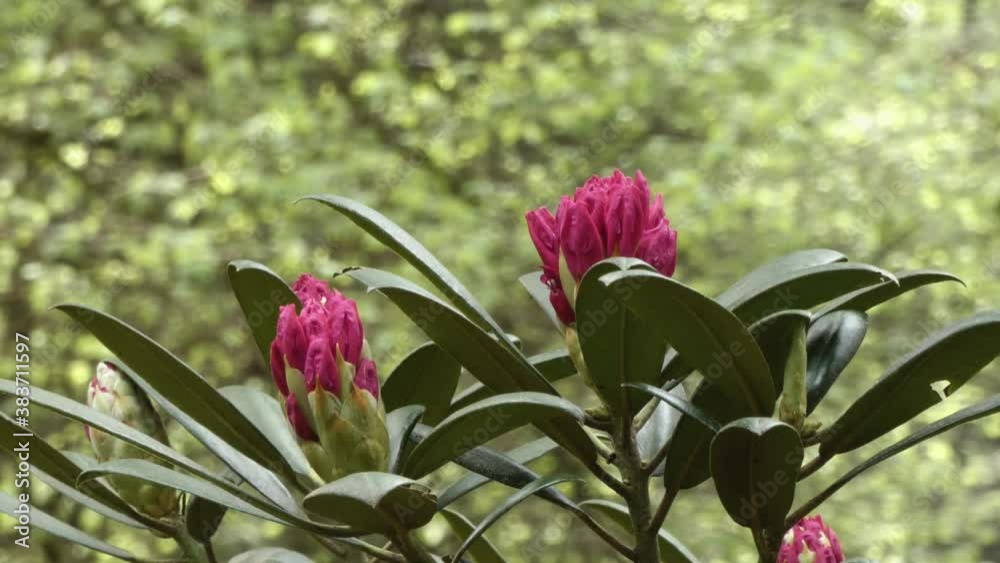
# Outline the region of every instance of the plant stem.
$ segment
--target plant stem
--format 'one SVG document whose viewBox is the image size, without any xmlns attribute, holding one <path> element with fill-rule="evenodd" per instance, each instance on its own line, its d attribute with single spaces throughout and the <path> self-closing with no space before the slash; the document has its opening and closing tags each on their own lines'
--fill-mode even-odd
<svg viewBox="0 0 1000 563">
<path fill-rule="evenodd" d="M 205 545 L 194 539 L 187 531 L 182 521 L 178 520 L 176 528 L 176 532 L 173 537 L 184 553 L 195 563 L 214 563 Z"/>
<path fill-rule="evenodd" d="M 633 427 L 627 396 L 623 391 L 622 396 L 623 411 L 621 417 L 616 419 L 613 436 L 617 454 L 616 458 L 625 490 L 623 495 L 630 513 L 635 544 L 633 560 L 637 563 L 659 563 L 658 528 L 654 528 L 649 490 L 649 475 L 643 470 L 641 457 L 636 440 L 636 433 Z"/>
<path fill-rule="evenodd" d="M 435 559 L 420 545 L 415 541 L 407 530 L 398 530 L 392 539 L 393 544 L 400 552 L 408 563 L 435 563 Z"/>
</svg>

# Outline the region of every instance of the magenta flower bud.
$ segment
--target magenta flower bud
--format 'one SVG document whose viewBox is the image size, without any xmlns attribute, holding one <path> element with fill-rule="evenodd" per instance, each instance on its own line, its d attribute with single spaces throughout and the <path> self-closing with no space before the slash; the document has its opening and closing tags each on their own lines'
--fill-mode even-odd
<svg viewBox="0 0 1000 563">
<path fill-rule="evenodd" d="M 315 470 L 329 481 L 358 471 L 386 471 L 388 464 L 388 436 L 376 365 L 369 355 L 356 303 L 312 276 L 304 273 L 292 286 L 303 306 L 298 313 L 294 304 L 282 307 L 279 317 L 276 337 L 271 346 L 271 371 L 284 402 L 287 418 Z"/>
<path fill-rule="evenodd" d="M 649 186 L 641 171 L 637 171 L 634 180 L 617 170 L 609 177 L 593 176 L 570 197 L 562 196 L 555 217 L 544 207 L 525 213 L 530 235 L 542 262 L 543 272 L 541 280 L 550 290 L 550 300 L 560 320 L 567 326 L 575 322 L 574 305 L 576 286 L 588 269 L 601 260 L 614 256 L 633 257 L 644 260 L 663 275 L 672 276 L 675 270 L 677 255 L 677 235 L 665 217 L 662 196 L 658 194 L 652 202 Z"/>
<path fill-rule="evenodd" d="M 821 517 L 817 516 L 804 518 L 789 530 L 784 537 L 779 551 L 777 563 L 842 563 L 845 558 L 838 538 L 831 528 L 824 523 Z"/>
</svg>

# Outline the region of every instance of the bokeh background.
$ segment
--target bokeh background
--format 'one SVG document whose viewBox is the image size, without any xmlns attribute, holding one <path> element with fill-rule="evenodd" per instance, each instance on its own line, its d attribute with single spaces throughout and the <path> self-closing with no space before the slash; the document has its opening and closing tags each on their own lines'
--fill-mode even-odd
<svg viewBox="0 0 1000 563">
<path fill-rule="evenodd" d="M 227 286 L 225 264 L 241 257 L 263 262 L 290 279 L 305 270 L 327 277 L 346 266 L 371 265 L 414 274 L 339 215 L 314 203 L 292 204 L 300 195 L 325 192 L 349 195 L 377 208 L 403 225 L 435 252 L 533 352 L 548 350 L 559 339 L 515 279 L 538 266 L 522 220 L 526 209 L 554 203 L 593 173 L 642 168 L 680 234 L 678 280 L 715 293 L 757 264 L 796 249 L 824 246 L 893 270 L 930 266 L 954 272 L 968 282 L 925 289 L 876 309 L 863 351 L 817 414 L 828 421 L 873 383 L 885 367 L 931 332 L 978 310 L 1000 307 L 1000 4 L 998 0 L 740 0 L 530 1 L 6 0 L 0 10 L 0 335 L 10 366 L 15 331 L 31 334 L 35 384 L 82 400 L 94 363 L 108 352 L 48 306 L 68 300 L 98 306 L 145 330 L 219 386 L 241 381 L 268 390 L 270 383 Z M 1000 563 L 1000 416 L 953 431 L 887 463 L 838 493 L 822 510 L 850 554 L 897 562 Z M 586 530 L 532 499 L 487 535 L 515 561 L 613 561 L 615 557 Z M 748 535 L 728 521 L 708 483 L 680 499 L 666 525 L 706 562 L 755 562 Z M 74 506 L 36 481 L 31 490 L 37 506 L 140 555 L 167 556 L 171 546 Z M 359 300 L 382 375 L 423 338 L 385 301 L 344 285 Z M 230 513 L 216 540 L 222 559 L 255 545 L 283 545 L 331 560 L 306 536 Z M 31 551 L 14 548 L 5 516 L 1 560 L 29 563 L 108 560 L 35 531 Z M 923 424 L 1000 391 L 1000 365 L 994 363 L 971 384 L 920 418 Z M 34 428 L 63 450 L 88 451 L 82 428 L 35 407 Z M 840 460 L 800 489 L 800 498 L 906 432 L 902 430 Z M 476 520 L 507 492 L 492 486 L 461 505 Z M 178 427 L 169 425 L 175 446 L 202 460 L 205 452 Z M 435 521 L 424 534 L 430 544 L 453 542 L 442 522 Z M 574 467 L 558 456 L 536 464 L 543 473 Z M 10 458 L 2 457 L 3 491 L 13 487 Z M 600 485 L 583 484 L 573 494 L 606 496 Z"/>
</svg>

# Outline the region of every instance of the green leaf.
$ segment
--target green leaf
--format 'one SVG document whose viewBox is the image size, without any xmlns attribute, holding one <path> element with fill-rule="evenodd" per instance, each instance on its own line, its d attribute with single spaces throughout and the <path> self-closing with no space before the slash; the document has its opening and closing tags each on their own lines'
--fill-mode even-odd
<svg viewBox="0 0 1000 563">
<path fill-rule="evenodd" d="M 529 362 L 550 384 L 577 374 L 576 368 L 566 348 L 538 354 L 528 358 Z M 456 395 L 449 408 L 449 414 L 476 402 L 493 395 L 492 391 L 482 383 L 477 382 L 469 386 Z"/>
<path fill-rule="evenodd" d="M 658 543 L 661 563 L 699 563 L 697 558 L 678 540 L 662 528 L 658 533 Z M 590 500 L 579 503 L 582 508 L 590 508 L 604 515 L 613 521 L 622 529 L 631 533 L 631 517 L 627 507 L 607 500 Z"/>
<path fill-rule="evenodd" d="M 785 368 L 790 355 L 791 347 L 795 331 L 806 329 L 812 316 L 808 311 L 800 310 L 786 310 L 768 316 L 750 326 L 749 331 L 758 344 L 769 366 L 776 392 L 780 394 L 783 389 Z"/>
<path fill-rule="evenodd" d="M 286 418 L 283 406 L 274 397 L 250 387 L 241 385 L 234 385 L 221 388 L 217 391 L 243 413 L 280 454 L 290 470 L 301 475 L 308 476 L 313 474 L 313 470 L 298 444 L 297 440 Z"/>
<path fill-rule="evenodd" d="M 721 424 L 747 416 L 770 415 L 774 409 L 775 391 L 768 365 L 762 353 L 745 326 L 729 311 L 716 302 L 674 280 L 655 273 L 635 270 L 604 275 L 600 280 L 613 289 L 625 305 L 656 329 L 685 361 L 705 376 L 690 402 Z M 712 433 L 695 419 L 686 416 L 680 422 L 669 447 L 664 477 L 668 490 L 695 486 L 709 477 L 708 448 Z"/>
<path fill-rule="evenodd" d="M 30 509 L 30 527 L 41 529 L 59 538 L 126 561 L 143 561 L 126 551 L 94 538 L 31 505 Z M 21 503 L 10 494 L 4 491 L 0 491 L 0 512 L 7 514 L 16 520 L 18 519 Z M 14 540 L 20 535 L 15 534 Z M 18 549 L 16 546 L 8 549 Z"/>
<path fill-rule="evenodd" d="M 530 273 L 522 275 L 517 279 L 520 283 L 527 291 L 531 297 L 558 331 L 562 333 L 564 327 L 553 307 L 549 299 L 550 290 L 545 284 L 541 282 L 542 271 L 535 271 Z"/>
<path fill-rule="evenodd" d="M 251 550 L 235 556 L 229 560 L 229 563 L 313 563 L 313 560 L 299 553 L 282 548 L 272 547 L 265 547 Z"/>
<path fill-rule="evenodd" d="M 586 272 L 579 285 L 575 303 L 576 329 L 591 382 L 613 414 L 621 412 L 626 407 L 622 402 L 628 399 L 633 413 L 646 402 L 646 397 L 637 392 L 624 393 L 623 388 L 624 383 L 654 383 L 658 380 L 667 344 L 653 325 L 658 322 L 638 316 L 620 303 L 619 298 L 627 294 L 616 295 L 616 291 L 627 292 L 631 289 L 625 285 L 616 285 L 614 290 L 599 281 L 604 274 L 634 270 L 650 272 L 652 268 L 646 263 L 634 258 L 612 258 L 597 263 Z"/>
<path fill-rule="evenodd" d="M 807 371 L 806 375 L 807 395 L 807 413 L 811 413 L 825 396 L 840 375 L 857 353 L 865 337 L 868 326 L 868 316 L 862 312 L 843 310 L 820 316 L 809 327 L 807 341 Z"/>
<path fill-rule="evenodd" d="M 541 477 L 527 485 L 508 498 L 487 515 L 466 538 L 451 558 L 451 561 L 461 561 L 461 557 L 483 533 L 504 515 L 520 503 L 542 489 L 548 488 L 563 482 L 580 480 L 570 476 Z"/>
<path fill-rule="evenodd" d="M 952 281 L 965 285 L 961 279 L 947 272 L 931 270 L 916 270 L 896 274 L 897 284 L 889 281 L 870 287 L 855 291 L 832 301 L 817 313 L 817 317 L 841 310 L 851 310 L 865 312 L 879 305 L 913 290 L 931 284 Z"/>
<path fill-rule="evenodd" d="M 791 253 L 774 260 L 748 273 L 715 299 L 723 303 L 734 303 L 743 301 L 768 287 L 772 280 L 782 277 L 790 273 L 824 265 L 847 261 L 847 257 L 841 253 L 833 250 L 823 249 L 810 249 Z"/>
<path fill-rule="evenodd" d="M 195 420 L 184 411 L 169 400 L 146 380 L 126 366 L 118 366 L 123 369 L 134 383 L 193 436 L 222 461 L 229 469 L 286 512 L 302 514 L 294 498 L 281 481 L 267 468 L 234 448 L 219 436 Z M 268 461 L 268 465 L 272 465 L 290 475 L 292 471 L 283 458 L 278 457 Z M 227 401 L 231 408 L 235 407 Z"/>
<path fill-rule="evenodd" d="M 389 472 L 398 474 L 405 459 L 404 453 L 409 443 L 411 433 L 424 414 L 425 409 L 423 405 L 416 404 L 402 407 L 389 412 L 386 419 L 390 444 L 389 449 Z"/>
<path fill-rule="evenodd" d="M 175 405 L 192 419 L 238 451 L 259 463 L 267 464 L 284 459 L 252 423 L 214 389 L 205 379 L 161 346 L 129 325 L 114 317 L 87 307 L 76 305 L 55 306 L 86 328 L 125 364 L 138 374 L 168 402 Z"/>
<path fill-rule="evenodd" d="M 886 283 L 897 283 L 891 273 L 871 265 L 849 262 L 824 265 L 782 273 L 766 280 L 745 293 L 728 297 L 720 296 L 717 300 L 732 311 L 744 322 L 749 324 L 780 310 L 793 309 L 809 309 L 858 289 Z"/>
<path fill-rule="evenodd" d="M 131 527 L 142 529 L 146 529 L 147 525 L 126 513 L 113 509 L 82 492 L 74 487 L 59 480 L 42 470 L 38 466 L 32 465 L 33 475 L 62 495 L 107 518 Z"/>
<path fill-rule="evenodd" d="M 813 499 L 808 502 L 788 519 L 800 518 L 811 512 L 824 501 L 852 480 L 873 467 L 927 440 L 963 424 L 996 414 L 1000 412 L 1000 395 L 994 395 L 988 399 L 958 411 L 951 415 L 922 428 L 879 452 L 867 460 L 852 469 L 833 483 Z"/>
<path fill-rule="evenodd" d="M 797 431 L 791 425 L 769 418 L 756 417 L 741 419 L 728 424 L 717 433 L 711 444 L 711 469 L 718 496 L 730 516 L 736 523 L 754 530 L 783 530 L 784 520 L 794 500 L 796 482 L 803 458 L 803 446 Z"/>
<path fill-rule="evenodd" d="M 649 462 L 671 439 L 683 414 L 677 407 L 665 401 L 658 400 L 653 413 L 645 424 L 636 432 L 636 440 L 642 462 Z M 686 390 L 681 386 L 677 386 L 663 392 L 688 405 Z M 662 476 L 665 464 L 661 463 L 653 472 L 653 476 Z"/>
<path fill-rule="evenodd" d="M 10 453 L 13 458 L 17 459 L 22 450 L 21 446 L 27 443 L 32 467 L 37 471 L 45 473 L 53 483 L 61 484 L 60 491 L 98 512 L 111 511 L 122 518 L 114 518 L 120 521 L 141 527 L 152 527 L 163 530 L 163 526 L 156 521 L 137 511 L 103 483 L 89 483 L 77 490 L 77 480 L 82 470 L 79 465 L 58 451 L 30 429 L 22 428 L 4 414 L 0 413 L 0 448 Z M 31 399 L 34 403 L 39 389 L 32 389 Z M 33 434 L 30 438 L 15 435 L 25 433 Z M 10 383 L 13 387 L 14 382 L 5 380 L 0 383 Z"/>
<path fill-rule="evenodd" d="M 293 291 L 282 278 L 262 264 L 247 260 L 237 260 L 229 263 L 227 272 L 231 287 L 242 309 L 248 325 L 264 361 L 264 366 L 270 370 L 270 346 L 276 336 L 277 323 L 281 305 L 295 304 L 298 309 L 302 305 Z"/>
<path fill-rule="evenodd" d="M 630 387 L 634 388 L 643 392 L 662 401 L 678 411 L 692 418 L 697 421 L 714 434 L 719 431 L 721 425 L 709 415 L 691 403 L 661 388 L 646 384 L 625 384 Z"/>
<path fill-rule="evenodd" d="M 830 456 L 858 448 L 894 429 L 952 394 L 1000 354 L 1000 312 L 994 311 L 979 314 L 938 332 L 929 338 L 916 349 L 892 366 L 882 378 L 847 410 L 831 428 L 819 434 L 821 455 Z"/>
<path fill-rule="evenodd" d="M 506 561 L 499 553 L 490 541 L 485 536 L 481 536 L 472 542 L 468 550 L 472 556 L 476 563 L 505 563 Z M 473 524 L 464 516 L 457 512 L 447 509 L 442 509 L 441 513 L 445 518 L 454 534 L 463 542 L 467 540 L 474 530 Z"/>
<path fill-rule="evenodd" d="M 211 539 L 221 525 L 228 510 L 225 506 L 200 497 L 192 497 L 188 503 L 184 516 L 184 525 L 189 536 L 196 541 L 205 544 L 210 544 Z M 235 486 L 239 486 L 243 481 L 236 473 L 227 468 L 220 476 Z"/>
<path fill-rule="evenodd" d="M 450 486 L 439 497 L 439 507 L 445 507 L 467 494 L 492 481 L 500 483 L 512 488 L 518 489 L 535 480 L 540 476 L 524 465 L 533 461 L 557 448 L 557 444 L 548 438 L 541 438 L 505 453 L 497 452 L 484 446 L 480 446 L 459 456 L 455 461 L 470 472 Z M 555 489 L 545 489 L 539 492 L 539 496 L 563 508 L 572 508 L 574 503 Z"/>
<path fill-rule="evenodd" d="M 523 392 L 499 395 L 480 401 L 453 414 L 443 421 L 419 444 L 413 449 L 405 465 L 404 474 L 416 478 L 422 477 L 450 461 L 458 455 L 521 426 L 531 423 L 549 422 L 561 426 L 579 425 L 584 419 L 584 413 L 580 408 L 565 399 L 544 393 Z"/>
<path fill-rule="evenodd" d="M 402 228 L 377 211 L 351 199 L 334 195 L 312 195 L 299 199 L 317 201 L 327 205 L 349 218 L 353 222 L 409 263 L 421 273 L 467 316 L 480 325 L 489 328 L 505 348 L 511 351 L 517 351 L 516 347 L 508 338 L 506 333 L 460 281 L 435 257 L 418 241 Z"/>
<path fill-rule="evenodd" d="M 373 533 L 389 533 L 397 529 L 414 529 L 422 526 L 431 520 L 437 509 L 436 497 L 428 487 L 403 476 L 377 472 L 362 472 L 345 476 L 312 492 L 302 500 L 306 509 L 320 515 L 346 524 L 355 529 Z"/>
<path fill-rule="evenodd" d="M 519 352 L 515 353 L 504 347 L 494 338 L 480 329 L 460 313 L 419 287 L 395 275 L 372 269 L 355 269 L 347 273 L 368 287 L 370 291 L 378 291 L 390 299 L 436 343 L 494 392 L 533 391 L 558 395 L 553 387 Z M 580 424 L 561 426 L 542 424 L 538 428 L 557 441 L 568 451 L 586 464 L 593 464 L 596 460 L 596 448 Z"/>
<path fill-rule="evenodd" d="M 432 425 L 441 421 L 447 414 L 451 399 L 455 392 L 462 368 L 458 362 L 436 344 L 432 342 L 422 345 L 408 354 L 392 372 L 382 387 L 382 396 L 386 410 L 390 412 L 406 405 L 422 404 L 426 409 L 424 416 L 425 422 Z"/>
</svg>

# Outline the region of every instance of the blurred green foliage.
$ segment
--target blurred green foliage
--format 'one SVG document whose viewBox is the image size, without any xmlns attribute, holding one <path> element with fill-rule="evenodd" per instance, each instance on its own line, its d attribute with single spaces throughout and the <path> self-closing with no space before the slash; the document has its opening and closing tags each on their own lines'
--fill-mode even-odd
<svg viewBox="0 0 1000 563">
<path fill-rule="evenodd" d="M 932 266 L 957 273 L 969 283 L 928 288 L 877 310 L 862 354 L 818 412 L 828 420 L 869 386 L 887 365 L 931 331 L 976 310 L 1000 307 L 1000 3 L 996 0 L 642 0 L 634 2 L 439 0 L 318 2 L 310 0 L 8 0 L 0 14 L 0 298 L 3 347 L 12 351 L 15 330 L 33 338 L 34 384 L 82 400 L 94 363 L 107 352 L 48 306 L 67 300 L 94 305 L 133 323 L 186 360 L 217 386 L 240 381 L 267 389 L 271 384 L 227 287 L 224 264 L 240 257 L 264 262 L 290 279 L 303 270 L 326 276 L 345 266 L 365 264 L 414 273 L 342 218 L 313 203 L 291 204 L 305 193 L 332 192 L 359 198 L 406 226 L 462 278 L 533 353 L 558 340 L 515 279 L 538 266 L 522 220 L 525 209 L 550 205 L 594 173 L 641 168 L 665 200 L 682 245 L 677 278 L 711 294 L 762 261 L 802 247 L 829 247 L 893 270 Z M 865 555 L 887 563 L 1000 561 L 1000 418 L 993 417 L 921 446 L 843 490 L 822 509 L 851 555 Z M 614 557 L 585 529 L 532 500 L 488 535 L 516 561 L 592 561 Z M 666 526 L 707 563 L 755 561 L 746 533 L 730 522 L 707 484 L 679 500 Z M 357 295 L 382 374 L 423 338 L 386 301 Z M 37 480 L 31 489 L 38 506 L 136 553 L 166 555 L 169 546 L 63 502 Z M 217 537 L 220 557 L 266 543 L 320 553 L 308 538 L 231 514 Z M 103 560 L 37 532 L 30 553 L 5 544 L 0 549 L 26 563 Z M 1000 366 L 994 364 L 960 393 L 921 417 L 925 423 L 1000 390 Z M 87 451 L 82 428 L 36 408 L 32 425 L 60 448 Z M 506 491 L 492 486 L 463 505 L 476 519 Z M 180 428 L 170 427 L 175 444 L 190 455 L 205 456 Z M 834 475 L 878 448 L 872 446 L 832 463 Z M 426 540 L 455 542 L 438 521 L 427 529 Z M 589 483 L 578 494 L 606 494 Z M 800 500 L 822 484 L 808 481 Z"/>
</svg>

